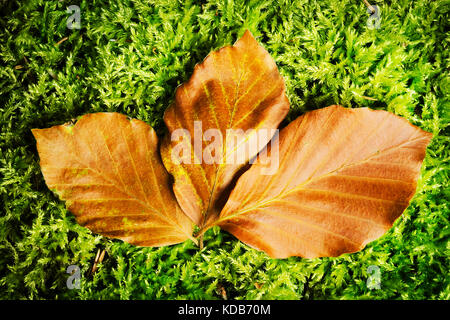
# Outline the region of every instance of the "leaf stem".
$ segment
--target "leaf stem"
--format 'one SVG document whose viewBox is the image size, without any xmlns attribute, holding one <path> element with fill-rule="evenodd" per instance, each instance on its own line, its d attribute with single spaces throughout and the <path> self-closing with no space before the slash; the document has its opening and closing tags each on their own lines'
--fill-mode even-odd
<svg viewBox="0 0 450 320">
<path fill-rule="evenodd" d="M 375 10 L 370 4 L 367 0 L 363 0 L 364 3 L 367 7 L 372 13 L 375 13 Z"/>
<path fill-rule="evenodd" d="M 203 241 L 203 236 L 204 234 L 203 233 L 199 236 L 198 241 L 199 249 L 202 250 L 204 246 Z"/>
<path fill-rule="evenodd" d="M 203 242 L 203 236 L 205 232 L 214 226 L 218 224 L 216 222 L 212 224 L 211 223 L 204 225 L 200 229 L 196 234 L 195 237 L 200 240 L 199 241 Z"/>
</svg>

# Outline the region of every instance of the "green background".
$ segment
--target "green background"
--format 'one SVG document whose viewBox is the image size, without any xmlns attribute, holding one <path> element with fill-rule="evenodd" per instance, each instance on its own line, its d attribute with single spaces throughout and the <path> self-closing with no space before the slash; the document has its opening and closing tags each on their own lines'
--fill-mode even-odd
<svg viewBox="0 0 450 320">
<path fill-rule="evenodd" d="M 445 33 L 449 19 L 449 1 L 373 1 L 381 10 L 381 28 L 371 30 L 366 25 L 368 14 L 362 1 L 148 1 L 141 0 L 88 1 L 0 0 L 0 292 L 0 299 L 222 299 L 223 288 L 229 299 L 449 299 L 449 121 L 449 35 Z M 39 159 L 30 129 L 62 124 L 89 112 L 113 111 L 146 121 L 162 135 L 165 130 L 161 115 L 173 99 L 175 88 L 190 77 L 194 67 L 211 51 L 235 42 L 248 28 L 274 58 L 285 80 L 292 109 L 283 125 L 306 111 L 335 104 L 353 108 L 364 107 L 387 110 L 406 118 L 412 123 L 434 134 L 425 159 L 416 194 L 408 208 L 388 233 L 359 252 L 338 257 L 307 260 L 299 258 L 276 260 L 241 243 L 227 233 L 214 228 L 205 235 L 205 248 L 201 251 L 191 242 L 163 248 L 138 248 L 119 241 L 101 237 L 78 225 L 63 203 L 46 186 L 39 168 Z M 80 265 L 82 278 L 81 289 L 68 290 L 66 269 L 70 264 Z M 81 7 L 81 29 L 68 29 L 66 7 L 75 4 Z M 366 284 L 371 264 L 380 270 L 381 289 L 370 290 Z M 105 259 L 94 276 L 89 273 L 98 249 L 107 250 Z"/>
</svg>

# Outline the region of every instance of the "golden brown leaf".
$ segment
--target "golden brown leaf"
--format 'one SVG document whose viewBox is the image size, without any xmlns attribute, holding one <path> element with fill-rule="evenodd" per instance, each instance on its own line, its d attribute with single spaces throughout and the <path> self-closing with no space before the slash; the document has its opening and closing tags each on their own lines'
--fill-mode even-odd
<svg viewBox="0 0 450 320">
<path fill-rule="evenodd" d="M 306 113 L 280 131 L 279 168 L 275 175 L 261 175 L 264 164 L 255 164 L 240 177 L 216 223 L 250 246 L 264 251 L 273 257 L 280 258 L 291 256 L 313 257 L 334 256 L 360 250 L 369 242 L 383 235 L 406 208 L 416 189 L 416 184 L 427 147 L 432 135 L 412 125 L 404 119 L 385 111 L 376 111 L 365 108 L 359 109 L 345 109 L 338 105 Z"/>
<path fill-rule="evenodd" d="M 264 131 L 266 129 L 276 129 L 289 110 L 289 105 L 285 92 L 284 80 L 279 73 L 276 64 L 265 49 L 259 45 L 249 31 L 246 31 L 241 39 L 232 46 L 228 46 L 209 54 L 201 64 L 197 65 L 189 81 L 177 88 L 174 103 L 165 111 L 164 120 L 169 130 L 169 134 L 163 142 L 161 148 L 161 153 L 165 167 L 174 177 L 174 191 L 180 205 L 186 214 L 201 227 L 207 219 L 215 220 L 223 204 L 224 195 L 237 172 L 268 143 L 273 134 L 261 139 L 258 150 L 249 150 L 244 156 L 243 161 L 228 161 L 242 155 L 253 135 L 246 130 L 253 129 Z M 214 154 L 219 160 L 212 163 L 204 160 L 204 153 L 210 151 L 208 148 L 209 142 L 201 138 L 201 152 L 194 151 L 196 126 L 195 121 L 201 121 L 201 133 L 206 133 L 210 129 L 219 129 L 223 140 L 219 154 Z M 177 163 L 173 161 L 172 153 L 179 140 L 173 141 L 170 136 L 178 129 L 186 129 L 189 134 L 187 138 L 190 152 L 187 163 Z M 243 129 L 243 134 L 237 136 L 239 148 L 227 148 L 227 129 Z"/>
<path fill-rule="evenodd" d="M 41 169 L 48 187 L 56 192 L 66 203 L 69 210 L 75 215 L 77 222 L 95 232 L 109 237 L 121 239 L 132 244 L 143 246 L 161 246 L 182 242 L 192 237 L 192 223 L 183 213 L 171 191 L 169 176 L 164 167 L 159 156 L 157 136 L 150 126 L 139 120 L 128 120 L 126 116 L 116 113 L 97 113 L 84 115 L 74 126 L 63 125 L 45 129 L 33 129 L 40 158 Z"/>
</svg>

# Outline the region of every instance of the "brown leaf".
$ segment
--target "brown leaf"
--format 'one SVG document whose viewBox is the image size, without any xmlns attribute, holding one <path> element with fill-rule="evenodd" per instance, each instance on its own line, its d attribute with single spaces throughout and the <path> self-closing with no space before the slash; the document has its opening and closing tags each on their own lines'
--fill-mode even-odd
<svg viewBox="0 0 450 320">
<path fill-rule="evenodd" d="M 376 111 L 365 108 L 359 109 L 346 109 L 337 105 L 307 113 L 294 121 L 279 133 L 279 169 L 274 175 L 262 175 L 265 164 L 255 164 L 240 177 L 216 223 L 249 245 L 263 251 L 276 258 L 299 256 L 310 258 L 339 255 L 360 250 L 369 242 L 383 235 L 406 208 L 416 189 L 416 184 L 427 147 L 432 135 L 412 125 L 404 119 L 385 111 Z"/>
<path fill-rule="evenodd" d="M 126 116 L 116 113 L 97 113 L 84 115 L 74 126 L 62 125 L 46 129 L 32 129 L 37 142 L 41 168 L 48 187 L 56 192 L 66 203 L 69 210 L 75 215 L 77 222 L 95 232 L 109 237 L 121 239 L 132 244 L 143 246 L 160 246 L 178 243 L 192 237 L 192 222 L 182 213 L 171 190 L 169 176 L 161 162 L 158 150 L 157 136 L 150 126 L 139 120 L 128 120 Z"/>
<path fill-rule="evenodd" d="M 179 164 L 173 161 L 172 154 L 180 140 L 172 141 L 168 135 L 161 145 L 161 153 L 164 164 L 168 170 L 174 177 L 174 191 L 180 205 L 186 214 L 201 227 L 207 219 L 212 220 L 216 219 L 223 205 L 224 196 L 228 191 L 233 178 L 240 169 L 268 143 L 274 133 L 260 139 L 257 150 L 249 150 L 240 161 L 228 161 L 243 154 L 242 150 L 246 149 L 252 136 L 248 129 L 276 129 L 289 110 L 289 103 L 285 94 L 284 80 L 279 73 L 276 64 L 265 49 L 259 45 L 249 31 L 246 31 L 241 39 L 232 46 L 228 46 L 209 54 L 203 62 L 195 67 L 193 74 L 189 81 L 177 88 L 174 103 L 165 111 L 164 120 L 169 130 L 169 134 L 173 134 L 177 129 L 186 129 L 189 135 L 186 140 L 190 151 L 186 162 Z M 211 129 L 219 129 L 223 141 L 216 155 L 212 147 L 206 147 L 210 144 L 200 137 L 201 151 L 195 151 L 195 128 L 195 121 L 201 121 L 201 133 Z M 241 129 L 245 132 L 238 137 L 238 148 L 227 148 L 227 129 Z M 205 153 L 218 158 L 212 163 L 204 160 Z M 210 139 L 212 144 L 216 139 Z"/>
</svg>

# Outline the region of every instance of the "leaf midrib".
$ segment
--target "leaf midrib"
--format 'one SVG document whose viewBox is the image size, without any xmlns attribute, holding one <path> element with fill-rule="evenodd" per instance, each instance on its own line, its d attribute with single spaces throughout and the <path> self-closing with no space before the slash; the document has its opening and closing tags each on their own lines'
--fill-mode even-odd
<svg viewBox="0 0 450 320">
<path fill-rule="evenodd" d="M 123 189 L 118 187 L 116 182 L 112 180 L 106 176 L 100 171 L 95 168 L 92 168 L 88 165 L 82 162 L 73 152 L 73 148 L 69 148 L 69 151 L 73 159 L 81 165 L 97 174 L 100 177 L 111 183 L 118 191 L 125 193 L 129 197 L 131 201 L 137 202 L 147 208 L 159 217 L 168 222 L 168 224 L 178 227 L 182 233 L 184 233 L 184 229 L 180 227 L 180 225 L 176 223 L 157 210 L 157 209 L 152 207 L 149 203 L 141 200 L 135 196 L 129 193 L 126 188 Z M 106 143 L 106 140 L 104 140 L 105 144 L 112 161 L 115 163 L 110 152 L 109 148 Z M 66 136 L 62 133 L 58 131 L 58 133 L 62 134 L 64 140 L 66 140 Z M 117 173 L 122 183 L 124 183 L 119 173 Z M 104 139 L 104 133 L 100 130 L 101 134 Z M 92 155 L 92 149 L 91 151 L 88 143 L 89 149 Z M 189 235 L 190 239 L 193 236 Z"/>
<path fill-rule="evenodd" d="M 214 222 L 214 224 L 207 227 L 211 227 L 213 226 L 234 218 L 251 211 L 264 206 L 268 204 L 282 199 L 287 196 L 287 195 L 300 190 L 308 190 L 305 186 L 316 181 L 327 177 L 332 175 L 336 172 L 340 170 L 354 166 L 360 165 L 366 162 L 368 162 L 373 158 L 400 148 L 406 144 L 428 138 L 427 137 L 419 136 L 419 137 L 411 139 L 398 145 L 388 148 L 378 153 L 373 154 L 366 158 L 362 160 L 348 165 L 344 165 L 332 171 L 322 175 L 315 177 L 310 178 L 304 182 L 289 190 L 285 192 L 281 193 L 274 197 L 268 200 L 258 203 L 250 208 L 243 210 L 238 210 L 235 214 L 229 215 L 225 217 L 220 218 Z M 328 190 L 323 190 L 326 192 Z"/>
</svg>

